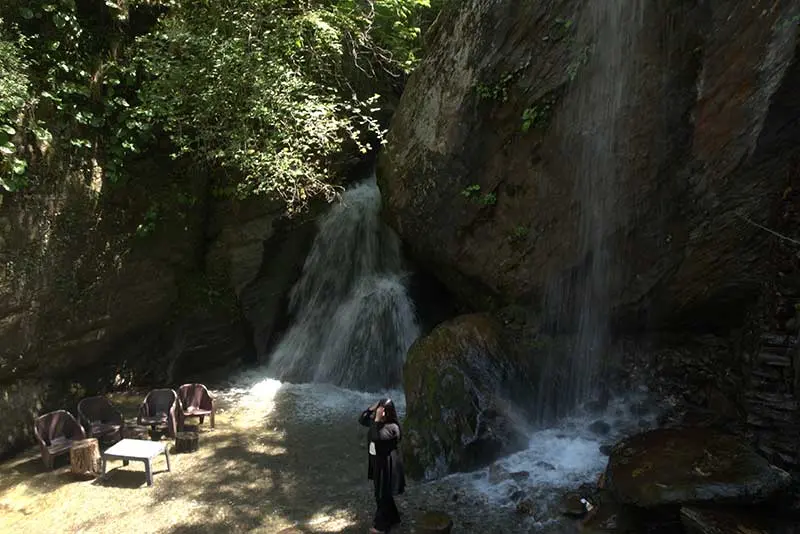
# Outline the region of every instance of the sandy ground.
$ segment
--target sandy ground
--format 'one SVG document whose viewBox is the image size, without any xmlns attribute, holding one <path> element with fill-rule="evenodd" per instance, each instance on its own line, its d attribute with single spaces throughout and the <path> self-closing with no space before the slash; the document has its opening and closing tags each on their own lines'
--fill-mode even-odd
<svg viewBox="0 0 800 534">
<path fill-rule="evenodd" d="M 356 412 L 338 410 L 299 418 L 298 395 L 290 391 L 275 395 L 273 399 L 243 399 L 230 395 L 218 395 L 218 411 L 215 429 L 209 429 L 208 422 L 200 427 L 200 450 L 193 453 L 171 455 L 172 471 L 167 473 L 163 456 L 154 462 L 154 486 L 147 488 L 142 463 L 109 462 L 109 473 L 102 479 L 81 479 L 70 473 L 68 455 L 47 472 L 36 447 L 0 465 L 0 533 L 207 533 L 251 532 L 276 533 L 289 526 L 306 533 L 341 532 L 368 532 L 373 511 L 371 487 L 365 477 L 366 463 L 365 430 L 355 422 Z M 414 521 L 424 510 L 445 510 L 456 520 L 455 532 L 503 533 L 532 531 L 530 525 L 503 510 L 495 510 L 477 496 L 446 483 L 410 485 L 405 495 L 397 500 L 405 523 L 391 532 L 400 534 L 414 532 Z M 133 418 L 143 394 L 131 393 L 112 397 L 129 420 Z"/>
</svg>

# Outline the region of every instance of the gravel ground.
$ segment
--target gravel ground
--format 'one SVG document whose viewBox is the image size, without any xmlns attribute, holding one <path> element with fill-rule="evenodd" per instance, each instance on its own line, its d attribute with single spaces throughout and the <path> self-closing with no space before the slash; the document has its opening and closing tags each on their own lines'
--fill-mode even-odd
<svg viewBox="0 0 800 534">
<path fill-rule="evenodd" d="M 340 532 L 368 532 L 373 508 L 371 488 L 366 478 L 365 430 L 355 420 L 361 409 L 374 400 L 373 396 L 318 386 L 281 386 L 268 380 L 253 387 L 215 392 L 219 402 L 216 430 L 200 426 L 200 449 L 196 453 L 172 455 L 172 471 L 166 473 L 164 459 L 155 461 L 154 487 L 146 487 L 142 464 L 113 462 L 105 479 L 77 479 L 70 473 L 67 460 L 53 471 L 45 471 L 36 448 L 0 464 L 0 532 L 52 533 L 57 532 L 105 533 L 208 533 L 251 532 L 275 533 L 290 526 L 307 533 Z M 576 526 L 561 522 L 537 523 L 531 518 L 517 515 L 509 500 L 498 499 L 498 491 L 513 491 L 513 487 L 486 491 L 486 472 L 454 476 L 430 484 L 409 484 L 405 495 L 397 499 L 405 523 L 393 531 L 399 534 L 414 532 L 414 519 L 425 510 L 445 511 L 455 520 L 454 532 L 498 533 L 573 532 Z M 142 396 L 136 392 L 114 397 L 128 417 L 132 417 Z"/>
</svg>

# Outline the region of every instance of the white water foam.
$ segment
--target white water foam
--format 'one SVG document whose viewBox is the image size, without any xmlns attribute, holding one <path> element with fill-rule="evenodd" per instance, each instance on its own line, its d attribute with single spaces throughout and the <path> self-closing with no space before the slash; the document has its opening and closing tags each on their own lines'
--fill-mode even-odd
<svg viewBox="0 0 800 534">
<path fill-rule="evenodd" d="M 645 415 L 635 415 L 631 409 L 632 405 L 646 402 L 646 396 L 640 393 L 623 399 L 613 400 L 603 414 L 592 414 L 584 410 L 571 417 L 563 419 L 557 426 L 531 432 L 528 448 L 498 461 L 492 466 L 474 473 L 452 475 L 453 478 L 463 478 L 462 484 L 468 483 L 474 491 L 484 494 L 490 504 L 497 507 L 510 508 L 515 507 L 521 494 L 533 500 L 538 508 L 536 516 L 530 521 L 542 528 L 546 527 L 558 519 L 559 513 L 556 505 L 565 492 L 574 490 L 584 483 L 595 484 L 607 466 L 608 456 L 601 451 L 601 446 L 610 446 L 629 435 L 656 426 L 658 410 L 653 410 Z M 599 421 L 607 424 L 605 433 L 599 433 L 590 427 Z"/>
<path fill-rule="evenodd" d="M 319 222 L 319 231 L 305 262 L 302 275 L 291 291 L 289 311 L 294 318 L 292 325 L 269 357 L 268 374 L 283 381 L 327 383 L 345 387 L 376 391 L 397 386 L 401 383 L 403 365 L 407 350 L 419 335 L 414 305 L 406 289 L 408 274 L 405 270 L 399 237 L 381 221 L 381 196 L 374 177 L 345 192 L 342 197 Z"/>
<path fill-rule="evenodd" d="M 370 392 L 357 391 L 322 383 L 304 383 L 296 384 L 263 377 L 263 371 L 251 370 L 239 374 L 234 380 L 235 386 L 220 392 L 223 398 L 240 406 L 256 408 L 264 415 L 268 415 L 276 403 L 283 401 L 291 396 L 294 409 L 292 417 L 298 420 L 316 421 L 328 419 L 332 416 L 342 416 L 351 415 L 355 417 L 365 408 L 383 397 L 392 399 L 400 417 L 404 417 L 406 404 L 402 390 L 392 389 Z"/>
</svg>

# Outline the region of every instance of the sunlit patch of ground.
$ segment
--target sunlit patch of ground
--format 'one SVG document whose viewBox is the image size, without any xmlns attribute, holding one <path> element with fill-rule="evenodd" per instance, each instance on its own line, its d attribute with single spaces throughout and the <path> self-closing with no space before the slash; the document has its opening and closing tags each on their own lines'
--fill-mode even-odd
<svg viewBox="0 0 800 534">
<path fill-rule="evenodd" d="M 172 471 L 167 473 L 163 456 L 154 462 L 154 487 L 146 487 L 143 465 L 135 461 L 124 467 L 121 462 L 109 462 L 109 474 L 103 479 L 79 479 L 71 474 L 67 459 L 62 459 L 54 471 L 45 471 L 37 448 L 0 464 L 0 533 L 164 533 L 171 534 L 248 532 L 270 534 L 291 526 L 304 533 L 367 533 L 374 510 L 372 488 L 366 478 L 366 430 L 355 422 L 360 410 L 375 400 L 372 395 L 314 386 L 284 387 L 273 381 L 263 381 L 245 389 L 230 389 L 218 394 L 217 429 L 200 426 L 200 450 L 190 454 L 171 454 Z M 481 487 L 488 474 L 484 472 L 451 476 L 429 484 L 410 484 L 398 503 L 404 522 L 393 534 L 412 533 L 415 519 L 422 511 L 443 510 L 453 517 L 458 532 L 501 534 L 537 532 L 567 532 L 562 525 L 537 524 L 534 518 L 517 516 L 511 501 Z M 144 391 L 113 396 L 127 419 L 133 421 Z M 498 487 L 503 493 L 513 488 Z"/>
<path fill-rule="evenodd" d="M 67 458 L 61 460 L 54 471 L 45 471 L 37 448 L 0 464 L 0 532 L 50 533 L 55 532 L 90 532 L 94 533 L 273 532 L 292 526 L 304 532 L 363 532 L 368 529 L 371 510 L 370 489 L 364 475 L 363 433 L 354 424 L 344 430 L 338 420 L 288 428 L 275 423 L 283 418 L 273 396 L 265 395 L 255 404 L 245 404 L 221 398 L 215 429 L 208 428 L 207 420 L 200 428 L 200 449 L 196 453 L 171 455 L 172 471 L 167 473 L 163 456 L 154 462 L 154 487 L 146 487 L 143 465 L 135 461 L 124 467 L 121 462 L 109 462 L 109 474 L 103 479 L 81 479 L 71 474 Z M 133 419 L 142 395 L 131 394 L 113 397 L 128 419 Z"/>
</svg>

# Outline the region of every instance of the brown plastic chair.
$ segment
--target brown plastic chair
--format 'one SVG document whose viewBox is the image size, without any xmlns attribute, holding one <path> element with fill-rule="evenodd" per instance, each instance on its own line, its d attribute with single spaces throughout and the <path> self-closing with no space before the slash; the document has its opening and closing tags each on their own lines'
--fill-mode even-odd
<svg viewBox="0 0 800 534">
<path fill-rule="evenodd" d="M 108 399 L 102 396 L 93 396 L 81 400 L 78 404 L 78 411 L 79 419 L 86 429 L 90 437 L 106 440 L 116 439 L 117 440 L 121 439 L 121 430 L 124 425 L 123 416 Z"/>
<path fill-rule="evenodd" d="M 140 425 L 149 425 L 153 431 L 158 427 L 165 427 L 168 435 L 171 437 L 175 437 L 178 425 L 178 419 L 182 414 L 179 408 L 176 408 L 177 402 L 177 395 L 173 389 L 154 389 L 149 392 L 140 406 L 137 422 Z"/>
<path fill-rule="evenodd" d="M 214 399 L 203 384 L 192 383 L 180 386 L 178 394 L 181 403 L 182 415 L 180 427 L 182 428 L 186 417 L 199 417 L 200 424 L 202 424 L 205 416 L 209 416 L 210 427 L 215 428 L 215 404 Z"/>
<path fill-rule="evenodd" d="M 34 422 L 34 433 L 40 446 L 42 459 L 47 469 L 53 469 L 55 456 L 69 452 L 74 442 L 86 438 L 85 431 L 72 414 L 64 410 L 59 410 L 44 414 L 36 418 Z"/>
</svg>

